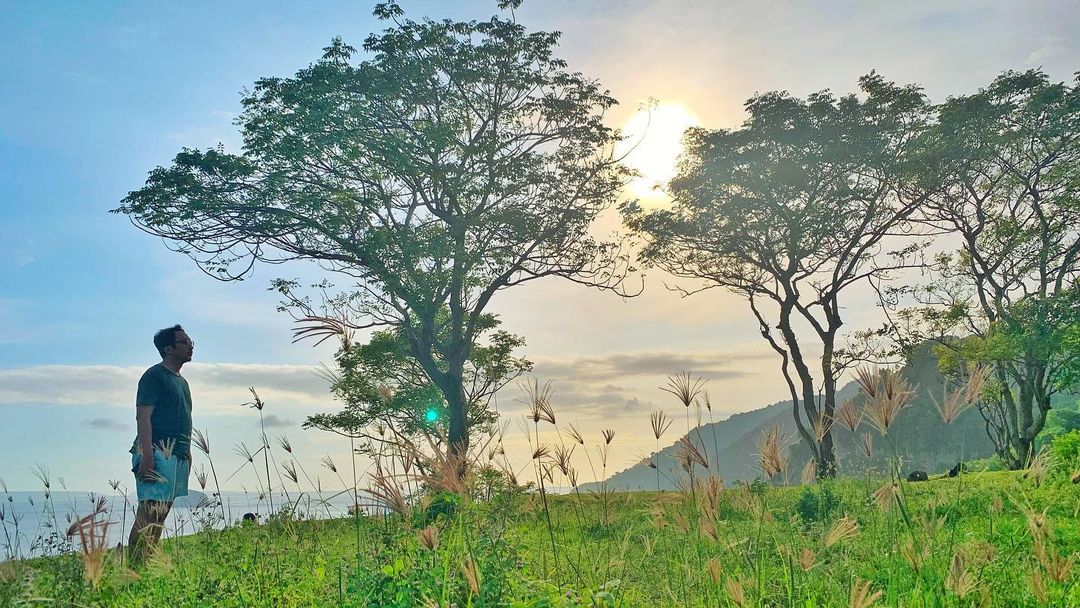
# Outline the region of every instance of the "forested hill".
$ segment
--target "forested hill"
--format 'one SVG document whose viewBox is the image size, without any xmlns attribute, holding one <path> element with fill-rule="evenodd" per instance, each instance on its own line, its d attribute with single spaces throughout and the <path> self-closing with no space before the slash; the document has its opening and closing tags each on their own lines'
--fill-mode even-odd
<svg viewBox="0 0 1080 608">
<path fill-rule="evenodd" d="M 944 424 L 931 396 L 941 399 L 943 386 L 936 359 L 926 347 L 900 371 L 916 392 L 915 398 L 900 414 L 885 438 L 864 421 L 855 434 L 839 423 L 833 427 L 840 475 L 861 475 L 869 466 L 878 471 L 884 471 L 887 457 L 895 451 L 902 459 L 904 473 L 917 469 L 934 473 L 948 470 L 959 461 L 992 456 L 993 449 L 980 414 L 974 407 L 948 425 Z M 703 425 L 690 431 L 692 441 L 708 453 L 709 472 L 697 466 L 694 475 L 717 474 L 728 484 L 741 480 L 752 480 L 760 475 L 757 466 L 758 440 L 762 431 L 777 424 L 790 439 L 786 453 L 789 457 L 788 474 L 792 481 L 798 481 L 810 454 L 798 438 L 793 419 L 791 401 L 783 401 L 755 410 L 734 415 L 722 421 Z M 661 449 L 656 459 L 660 474 L 660 489 L 676 489 L 676 479 L 687 477 L 676 462 L 677 440 L 684 432 L 675 433 L 685 422 L 677 416 L 665 440 L 672 443 Z M 608 487 L 617 490 L 656 490 L 658 473 L 647 464 L 650 457 L 610 477 Z M 849 381 L 838 392 L 838 403 L 855 395 L 861 408 L 862 398 L 854 381 Z M 867 431 L 873 436 L 873 450 L 869 459 L 865 456 L 860 435 Z M 1072 405 L 1076 397 L 1067 396 L 1060 398 L 1059 403 Z M 596 484 L 582 484 L 581 490 L 596 489 Z"/>
</svg>

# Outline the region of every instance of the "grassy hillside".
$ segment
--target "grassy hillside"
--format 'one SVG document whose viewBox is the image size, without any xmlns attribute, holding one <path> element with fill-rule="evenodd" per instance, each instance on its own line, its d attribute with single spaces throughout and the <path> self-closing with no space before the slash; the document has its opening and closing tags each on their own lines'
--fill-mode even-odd
<svg viewBox="0 0 1080 608">
<path fill-rule="evenodd" d="M 0 606 L 459 606 L 961 606 L 1080 606 L 1080 486 L 1070 482 L 1070 467 L 1024 475 L 1012 472 L 978 473 L 894 487 L 880 479 L 845 479 L 808 487 L 749 486 L 721 490 L 716 482 L 699 486 L 694 494 L 649 492 L 549 497 L 549 511 L 537 494 L 501 493 L 491 501 L 413 506 L 405 516 L 298 522 L 282 516 L 262 526 L 203 532 L 173 540 L 138 574 L 123 569 L 114 553 L 108 552 L 94 584 L 84 582 L 84 559 L 73 555 L 0 565 Z"/>
<path fill-rule="evenodd" d="M 986 433 L 983 419 L 975 409 L 970 409 L 950 424 L 944 424 L 934 402 L 934 396 L 941 400 L 943 386 L 936 359 L 926 347 L 900 371 L 916 392 L 915 399 L 900 413 L 887 439 L 865 422 L 854 433 L 838 422 L 833 428 L 840 475 L 861 475 L 867 468 L 883 472 L 894 453 L 901 458 L 904 473 L 919 469 L 932 473 L 946 471 L 959 461 L 986 458 L 993 454 L 993 447 Z M 760 409 L 735 415 L 723 421 L 704 425 L 690 431 L 690 438 L 708 455 L 709 469 L 697 468 L 695 475 L 717 475 L 729 483 L 741 480 L 751 481 L 760 476 L 755 457 L 758 441 L 763 430 L 777 425 L 789 440 L 789 479 L 797 479 L 809 456 L 809 451 L 799 441 L 793 420 L 791 401 L 783 401 Z M 673 432 L 682 428 L 683 420 L 676 419 L 667 439 L 672 444 L 660 450 L 655 461 L 660 472 L 659 489 L 672 490 L 677 488 L 679 479 L 686 476 L 676 461 L 676 442 L 686 431 Z M 608 487 L 618 491 L 657 490 L 657 473 L 645 460 L 608 478 Z M 838 402 L 854 396 L 858 406 L 862 403 L 855 382 L 851 381 L 838 390 Z M 1068 394 L 1055 397 L 1055 407 L 1075 407 L 1077 398 Z M 873 447 L 869 458 L 865 455 L 860 435 L 865 432 L 872 434 Z M 598 484 L 583 484 L 583 490 L 598 490 Z"/>
</svg>

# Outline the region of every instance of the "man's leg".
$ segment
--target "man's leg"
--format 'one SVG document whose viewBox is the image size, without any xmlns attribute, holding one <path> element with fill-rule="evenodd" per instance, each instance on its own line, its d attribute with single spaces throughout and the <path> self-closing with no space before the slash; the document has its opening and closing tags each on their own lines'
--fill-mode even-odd
<svg viewBox="0 0 1080 608">
<path fill-rule="evenodd" d="M 140 501 L 132 528 L 129 537 L 129 562 L 132 567 L 142 565 L 153 547 L 159 542 L 166 518 L 171 508 L 171 502 L 145 500 Z"/>
</svg>

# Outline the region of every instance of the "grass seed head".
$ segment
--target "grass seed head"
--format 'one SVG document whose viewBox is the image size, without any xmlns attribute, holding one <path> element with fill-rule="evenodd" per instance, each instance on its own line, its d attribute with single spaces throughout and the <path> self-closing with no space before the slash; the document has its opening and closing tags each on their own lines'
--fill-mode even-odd
<svg viewBox="0 0 1080 608">
<path fill-rule="evenodd" d="M 418 532 L 418 538 L 421 546 L 428 551 L 434 551 L 438 548 L 439 534 L 438 528 L 434 526 L 428 526 Z"/>
<path fill-rule="evenodd" d="M 700 377 L 693 379 L 690 371 L 680 372 L 668 377 L 667 385 L 659 388 L 664 391 L 674 395 L 687 409 L 692 404 L 699 395 L 707 381 Z"/>
<path fill-rule="evenodd" d="M 650 416 L 650 421 L 655 440 L 658 440 L 670 426 L 673 420 L 669 418 L 664 411 L 653 411 Z"/>
<path fill-rule="evenodd" d="M 798 556 L 798 562 L 801 569 L 805 572 L 807 572 L 813 568 L 816 563 L 816 555 L 810 548 L 803 548 Z"/>
<path fill-rule="evenodd" d="M 879 590 L 871 592 L 871 585 L 869 581 L 861 581 L 857 579 L 852 583 L 850 594 L 850 608 L 868 608 L 874 605 L 881 596 L 883 592 Z"/>
<path fill-rule="evenodd" d="M 770 479 L 787 469 L 787 460 L 782 453 L 786 440 L 782 437 L 779 426 L 775 425 L 762 431 L 758 440 L 758 460 L 761 471 Z"/>
<path fill-rule="evenodd" d="M 962 599 L 976 589 L 977 582 L 975 577 L 968 569 L 963 556 L 959 551 L 953 557 L 945 579 L 945 589 Z"/>
<path fill-rule="evenodd" d="M 210 445 L 207 434 L 197 429 L 193 429 L 192 434 L 192 441 L 196 447 L 206 455 L 210 456 Z"/>
<path fill-rule="evenodd" d="M 711 580 L 714 585 L 718 585 L 722 577 L 722 572 L 720 563 L 718 557 L 711 557 L 708 561 L 707 566 L 707 570 Z"/>
<path fill-rule="evenodd" d="M 850 398 L 843 401 L 835 410 L 835 418 L 837 419 L 852 432 L 856 431 L 861 421 L 861 414 L 855 406 L 855 398 Z"/>
<path fill-rule="evenodd" d="M 729 597 L 734 604 L 739 608 L 745 608 L 748 604 L 744 584 L 736 578 L 732 577 L 728 577 L 725 582 L 725 587 Z"/>
<path fill-rule="evenodd" d="M 828 548 L 846 539 L 854 537 L 858 535 L 859 529 L 858 523 L 853 519 L 846 515 L 836 522 L 826 533 L 823 538 L 824 548 Z"/>
</svg>

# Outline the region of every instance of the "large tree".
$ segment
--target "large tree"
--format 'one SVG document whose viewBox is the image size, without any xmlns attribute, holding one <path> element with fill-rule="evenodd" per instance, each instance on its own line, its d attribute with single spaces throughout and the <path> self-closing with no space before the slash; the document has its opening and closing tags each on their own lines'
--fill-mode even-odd
<svg viewBox="0 0 1080 608">
<path fill-rule="evenodd" d="M 649 212 L 632 203 L 624 207 L 626 221 L 632 229 L 648 238 L 642 255 L 647 262 L 681 277 L 700 280 L 701 290 L 719 286 L 744 297 L 758 322 L 762 336 L 780 356 L 782 373 L 794 404 L 793 413 L 797 431 L 812 452 L 820 478 L 836 475 L 832 430 L 838 375 L 857 358 L 856 350 L 837 343 L 844 318 L 842 296 L 858 283 L 906 265 L 903 257 L 878 259 L 889 237 L 900 230 L 925 197 L 925 190 L 907 180 L 909 150 L 928 124 L 929 108 L 922 92 L 914 86 L 900 87 L 873 74 L 859 80 L 864 98 L 854 95 L 837 98 L 825 91 L 801 100 L 776 91 L 753 97 L 745 104 L 749 117 L 740 129 L 688 130 L 676 178 L 670 184 L 673 207 Z"/>
<path fill-rule="evenodd" d="M 938 124 L 926 140 L 924 168 L 945 185 L 930 198 L 919 219 L 946 234 L 951 250 L 935 258 L 928 284 L 894 290 L 890 303 L 918 302 L 898 317 L 899 336 L 910 343 L 930 337 L 939 340 L 947 367 L 966 361 L 991 366 L 993 378 L 979 407 L 1000 457 L 1014 469 L 1028 464 L 1035 440 L 1044 427 L 1053 395 L 1075 381 L 1070 375 L 1071 340 L 1080 306 L 1080 146 L 1080 87 L 1050 82 L 1044 73 L 1034 71 L 1004 73 L 980 92 L 950 99 L 940 107 Z"/>
<path fill-rule="evenodd" d="M 566 69 L 566 63 L 553 55 L 559 34 L 529 31 L 509 18 L 462 22 L 406 19 L 397 4 L 378 4 L 375 14 L 391 25 L 364 41 L 365 58 L 354 64 L 355 49 L 335 38 L 320 60 L 290 78 L 263 78 L 243 100 L 243 152 L 235 155 L 219 149 L 181 151 L 170 168 L 155 168 L 144 187 L 127 195 L 118 211 L 129 215 L 139 228 L 168 240 L 212 275 L 227 281 L 244 276 L 257 261 L 311 260 L 352 282 L 335 300 L 346 317 L 359 320 L 351 328 L 390 326 L 401 333 L 413 357 L 446 401 L 450 444 L 457 455 L 467 450 L 469 425 L 464 373 L 477 337 L 486 328 L 485 314 L 496 292 L 544 277 L 561 277 L 589 285 L 615 288 L 628 268 L 617 245 L 596 240 L 589 231 L 593 219 L 615 201 L 630 172 L 612 156 L 617 134 L 603 124 L 604 112 L 617 102 L 595 81 Z"/>
</svg>

